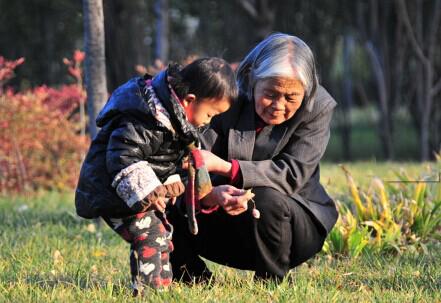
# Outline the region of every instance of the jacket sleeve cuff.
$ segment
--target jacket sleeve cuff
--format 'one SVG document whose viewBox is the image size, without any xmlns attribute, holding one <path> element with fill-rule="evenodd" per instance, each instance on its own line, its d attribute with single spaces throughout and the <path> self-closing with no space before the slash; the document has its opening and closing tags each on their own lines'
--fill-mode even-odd
<svg viewBox="0 0 441 303">
<path fill-rule="evenodd" d="M 215 205 L 215 206 L 208 208 L 201 208 L 200 211 L 201 213 L 206 214 L 210 214 L 218 210 L 219 209 L 219 205 Z"/>
<path fill-rule="evenodd" d="M 131 209 L 135 203 L 142 200 L 157 187 L 162 184 L 147 161 L 140 161 L 129 166 L 120 171 L 115 177 L 111 186 L 115 188 L 118 195 Z"/>
<path fill-rule="evenodd" d="M 241 174 L 242 188 L 250 188 L 255 186 L 256 184 L 257 173 L 255 167 L 255 165 L 253 165 L 252 161 L 242 161 L 238 161 L 240 168 Z"/>
<path fill-rule="evenodd" d="M 238 160 L 234 159 L 231 160 L 232 167 L 231 169 L 230 184 L 233 185 L 240 183 L 241 180 L 242 182 L 242 177 L 241 168 Z"/>
</svg>

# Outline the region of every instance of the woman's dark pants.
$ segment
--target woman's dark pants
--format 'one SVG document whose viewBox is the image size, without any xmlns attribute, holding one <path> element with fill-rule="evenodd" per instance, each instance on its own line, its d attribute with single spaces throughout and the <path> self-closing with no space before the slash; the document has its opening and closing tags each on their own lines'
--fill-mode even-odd
<svg viewBox="0 0 441 303">
<path fill-rule="evenodd" d="M 265 278 L 282 279 L 290 269 L 304 262 L 321 250 L 326 236 L 324 228 L 295 200 L 269 187 L 253 188 L 256 207 L 260 212 L 260 219 L 253 218 L 250 210 L 238 216 L 231 216 L 220 210 L 210 214 L 198 214 L 199 233 L 195 237 L 189 233 L 186 218 L 182 216 L 175 207 L 169 217 L 175 231 L 173 235 L 174 250 L 171 255 L 171 262 L 175 279 L 201 275 L 206 270 L 205 263 L 197 256 L 201 256 L 215 262 L 240 269 L 256 271 L 256 278 Z"/>
</svg>

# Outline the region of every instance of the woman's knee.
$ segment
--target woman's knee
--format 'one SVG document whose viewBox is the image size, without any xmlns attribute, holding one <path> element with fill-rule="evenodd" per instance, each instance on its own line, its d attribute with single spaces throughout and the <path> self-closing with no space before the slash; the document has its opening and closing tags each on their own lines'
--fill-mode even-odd
<svg viewBox="0 0 441 303">
<path fill-rule="evenodd" d="M 294 227 L 292 231 L 293 242 L 290 259 L 291 259 L 291 267 L 297 266 L 316 255 L 322 248 L 326 235 L 323 229 L 310 213 L 305 210 L 301 205 L 294 201 L 292 207 L 293 219 L 292 217 Z"/>
<path fill-rule="evenodd" d="M 288 203 L 293 202 L 289 197 L 272 188 L 266 187 L 259 187 L 252 190 L 255 194 L 256 207 L 261 213 L 260 219 L 257 222 L 257 242 L 266 247 L 266 250 L 271 251 L 271 259 L 278 263 L 288 265 L 292 234 L 291 216 Z"/>
<path fill-rule="evenodd" d="M 261 221 L 258 225 L 258 231 L 264 242 L 272 242 L 273 249 L 278 250 L 280 255 L 279 258 L 286 262 L 290 263 L 290 267 L 297 266 L 313 256 L 321 250 L 326 235 L 322 232 L 321 228 L 311 215 L 297 202 L 290 197 L 272 188 L 266 187 L 253 188 L 255 195 L 256 208 L 261 212 Z"/>
</svg>

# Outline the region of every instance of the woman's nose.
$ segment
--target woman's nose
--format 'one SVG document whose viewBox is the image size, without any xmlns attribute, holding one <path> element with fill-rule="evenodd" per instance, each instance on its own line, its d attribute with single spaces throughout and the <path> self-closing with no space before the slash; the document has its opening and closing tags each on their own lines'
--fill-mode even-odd
<svg viewBox="0 0 441 303">
<path fill-rule="evenodd" d="M 285 105 L 285 101 L 283 97 L 282 97 L 278 99 L 273 101 L 272 105 L 273 109 L 278 110 L 284 110 Z"/>
</svg>

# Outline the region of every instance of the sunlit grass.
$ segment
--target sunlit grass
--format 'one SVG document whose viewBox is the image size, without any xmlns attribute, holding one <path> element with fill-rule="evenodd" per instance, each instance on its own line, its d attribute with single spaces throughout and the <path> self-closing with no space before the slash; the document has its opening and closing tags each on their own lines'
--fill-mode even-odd
<svg viewBox="0 0 441 303">
<path fill-rule="evenodd" d="M 43 193 L 36 196 L 0 198 L 0 302 L 118 302 L 133 301 L 129 287 L 128 246 L 105 226 L 95 231 L 90 221 L 79 219 L 74 213 L 73 194 Z M 171 290 L 166 292 L 152 292 L 142 301 L 155 302 L 385 302 L 441 302 L 441 243 L 431 243 L 427 254 L 415 251 L 398 254 L 364 254 L 358 258 L 341 257 L 337 258 L 322 254 L 291 272 L 281 285 L 255 283 L 251 272 L 240 271 L 210 263 L 210 268 L 215 272 L 215 278 L 207 285 L 193 285 L 175 284 Z M 366 175 L 366 185 L 370 182 L 370 174 L 383 178 L 394 177 L 389 171 L 404 166 L 410 174 L 417 174 L 425 169 L 424 164 L 360 163 L 347 165 L 357 182 L 362 183 Z M 347 186 L 343 172 L 333 164 L 324 164 L 322 168 L 322 181 L 333 195 L 340 198 L 347 194 Z"/>
</svg>

